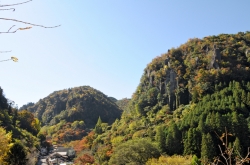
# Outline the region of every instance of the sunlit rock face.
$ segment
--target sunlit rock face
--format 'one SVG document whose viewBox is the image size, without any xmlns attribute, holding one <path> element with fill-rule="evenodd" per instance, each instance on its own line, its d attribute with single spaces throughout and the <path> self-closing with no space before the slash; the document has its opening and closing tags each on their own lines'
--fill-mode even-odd
<svg viewBox="0 0 250 165">
<path fill-rule="evenodd" d="M 221 56 L 220 51 L 216 46 L 215 44 L 214 47 L 213 53 L 211 58 L 211 62 L 209 68 L 210 69 L 214 68 L 215 69 L 219 69 L 219 63 L 221 60 Z"/>
</svg>

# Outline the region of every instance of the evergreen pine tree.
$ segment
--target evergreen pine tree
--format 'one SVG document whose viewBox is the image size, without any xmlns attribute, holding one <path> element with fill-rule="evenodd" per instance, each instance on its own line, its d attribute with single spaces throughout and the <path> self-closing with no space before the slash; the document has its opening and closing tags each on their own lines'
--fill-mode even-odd
<svg viewBox="0 0 250 165">
<path fill-rule="evenodd" d="M 199 153 L 200 148 L 199 150 L 200 144 L 199 140 L 199 135 L 195 128 L 190 128 L 186 133 L 186 137 L 184 141 L 184 155 L 185 155 L 199 154 L 200 152 Z"/>
<path fill-rule="evenodd" d="M 250 105 L 250 92 L 248 92 L 247 95 L 247 101 L 246 103 L 249 107 Z"/>
<path fill-rule="evenodd" d="M 213 160 L 213 158 L 215 155 L 215 151 L 214 144 L 212 140 L 212 136 L 208 133 L 207 134 L 203 134 L 202 137 L 201 152 L 201 159 L 207 163 Z"/>
<path fill-rule="evenodd" d="M 234 151 L 236 155 L 239 155 L 240 153 L 240 156 L 244 156 L 242 155 L 242 151 L 239 138 L 237 136 L 234 143 L 235 148 Z"/>
<path fill-rule="evenodd" d="M 100 117 L 100 115 L 98 119 L 98 120 L 95 126 L 95 129 L 94 130 L 96 134 L 101 134 L 102 132 L 102 128 L 101 123 L 102 125 L 102 121 Z"/>
<path fill-rule="evenodd" d="M 182 138 L 181 133 L 177 127 L 177 126 L 173 121 L 170 125 L 169 129 L 168 130 L 168 134 L 166 138 L 166 150 L 167 154 L 171 155 L 176 154 L 181 154 L 182 149 L 182 145 L 181 144 Z"/>
<path fill-rule="evenodd" d="M 247 96 L 245 91 L 243 90 L 242 89 L 241 97 L 241 101 L 244 103 L 248 102 L 247 101 Z"/>
<path fill-rule="evenodd" d="M 165 135 L 163 126 L 160 126 L 156 129 L 156 133 L 155 138 L 159 148 L 163 153 L 165 151 L 166 143 L 166 135 Z"/>
<path fill-rule="evenodd" d="M 216 130 L 218 130 L 217 134 L 218 133 L 222 134 L 221 133 L 223 132 L 224 128 L 222 123 L 222 119 L 221 114 L 217 112 L 215 116 Z"/>
<path fill-rule="evenodd" d="M 200 118 L 198 126 L 198 129 L 201 130 L 199 131 L 204 133 L 205 131 L 205 126 L 204 122 L 202 118 Z"/>
</svg>

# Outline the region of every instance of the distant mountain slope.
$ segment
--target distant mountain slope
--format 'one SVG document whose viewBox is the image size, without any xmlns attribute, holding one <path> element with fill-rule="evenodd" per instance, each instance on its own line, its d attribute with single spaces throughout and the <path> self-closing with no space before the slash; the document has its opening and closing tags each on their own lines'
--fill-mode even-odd
<svg viewBox="0 0 250 165">
<path fill-rule="evenodd" d="M 31 102 L 28 103 L 24 105 L 19 108 L 19 111 L 23 110 L 27 110 L 27 108 L 33 106 L 35 104 Z"/>
<path fill-rule="evenodd" d="M 91 128 L 95 125 L 99 116 L 100 116 L 103 121 L 111 124 L 116 118 L 120 118 L 121 112 L 118 106 L 105 95 L 101 92 L 91 87 L 87 86 L 78 87 L 56 91 L 44 98 L 40 100 L 35 104 L 26 108 L 35 115 L 43 124 L 47 124 L 54 125 L 58 123 L 62 120 L 69 122 L 73 122 L 77 120 L 80 121 L 84 121 L 86 127 Z"/>
<path fill-rule="evenodd" d="M 115 102 L 118 106 L 119 107 L 121 107 L 119 108 L 123 110 L 123 111 L 127 110 L 127 109 L 129 102 L 131 99 L 126 98 L 122 98 L 124 99 L 118 100 Z"/>
</svg>

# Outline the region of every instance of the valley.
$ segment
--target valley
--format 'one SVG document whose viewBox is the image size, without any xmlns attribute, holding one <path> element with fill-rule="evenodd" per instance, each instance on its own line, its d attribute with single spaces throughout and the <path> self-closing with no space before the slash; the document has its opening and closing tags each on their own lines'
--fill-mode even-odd
<svg viewBox="0 0 250 165">
<path fill-rule="evenodd" d="M 207 36 L 202 39 L 194 38 L 176 48 L 169 49 L 166 53 L 153 59 L 144 70 L 138 86 L 130 99 L 126 98 L 118 100 L 103 93 L 89 86 L 83 86 L 55 91 L 37 102 L 24 105 L 18 110 L 10 104 L 3 94 L 3 89 L 0 94 L 1 124 L 8 131 L 2 130 L 7 142 L 11 145 L 10 136 L 14 139 L 16 146 L 20 152 L 24 152 L 24 157 L 31 161 L 32 154 L 43 148 L 49 152 L 51 147 L 58 145 L 71 149 L 75 153 L 70 162 L 78 165 L 87 164 L 100 164 L 104 165 L 123 164 L 166 164 L 172 162 L 179 162 L 179 164 L 209 164 L 222 162 L 227 164 L 229 160 L 235 164 L 240 162 L 244 164 L 249 162 L 250 108 L 250 32 L 240 32 L 236 34 L 221 34 L 217 36 Z M 53 152 L 41 156 L 37 160 L 39 165 L 46 164 L 45 160 L 54 154 L 58 157 L 54 160 L 62 160 L 66 157 Z M 9 145 L 14 152 L 16 149 Z"/>
</svg>

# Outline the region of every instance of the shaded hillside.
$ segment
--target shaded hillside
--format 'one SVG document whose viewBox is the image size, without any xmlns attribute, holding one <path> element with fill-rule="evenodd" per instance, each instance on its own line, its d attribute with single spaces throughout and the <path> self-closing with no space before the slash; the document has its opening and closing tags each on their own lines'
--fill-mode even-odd
<svg viewBox="0 0 250 165">
<path fill-rule="evenodd" d="M 101 117 L 104 122 L 111 124 L 115 119 L 120 117 L 121 111 L 115 103 L 111 101 L 108 97 L 101 92 L 95 89 L 88 86 L 80 86 L 82 87 L 77 87 L 54 92 L 48 96 L 44 98 L 39 100 L 36 104 L 27 108 L 31 112 L 40 120 L 45 124 L 54 125 L 58 123 L 62 120 L 69 122 L 80 121 L 84 121 L 86 127 L 90 128 L 94 127 L 95 123 L 96 123 L 99 116 Z"/>
<path fill-rule="evenodd" d="M 33 106 L 35 104 L 31 102 L 28 103 L 19 108 L 19 111 L 23 110 L 27 110 L 27 108 Z"/>
<path fill-rule="evenodd" d="M 218 145 L 221 146 L 222 151 L 232 148 L 244 157 L 246 155 L 247 149 L 250 145 L 249 137 L 250 133 L 250 119 L 249 115 L 250 109 L 250 43 L 250 32 L 240 32 L 237 34 L 223 34 L 216 36 L 209 36 L 202 39 L 191 39 L 186 43 L 177 48 L 172 48 L 166 53 L 154 59 L 147 65 L 141 78 L 140 83 L 130 101 L 126 112 L 123 113 L 121 119 L 112 124 L 111 130 L 107 130 L 96 138 L 91 144 L 87 144 L 93 147 L 99 144 L 104 144 L 98 149 L 100 150 L 106 145 L 105 153 L 112 153 L 100 161 L 107 162 L 110 160 L 119 162 L 120 156 L 113 153 L 117 148 L 126 141 L 136 141 L 137 138 L 148 138 L 157 143 L 159 151 L 163 154 L 172 155 L 176 154 L 183 155 L 197 155 L 206 164 L 213 161 L 214 156 L 221 155 Z M 236 164 L 236 152 L 232 157 L 232 162 Z M 97 156 L 101 154 L 97 152 L 92 155 Z M 223 160 L 222 156 L 217 158 Z"/>
</svg>

